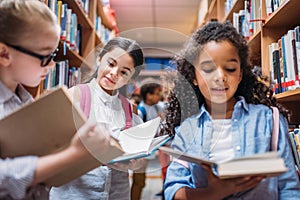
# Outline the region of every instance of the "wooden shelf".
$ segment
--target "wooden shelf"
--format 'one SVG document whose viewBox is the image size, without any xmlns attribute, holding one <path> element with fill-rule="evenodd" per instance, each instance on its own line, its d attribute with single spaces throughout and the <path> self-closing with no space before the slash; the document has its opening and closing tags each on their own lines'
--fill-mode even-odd
<svg viewBox="0 0 300 200">
<path fill-rule="evenodd" d="M 64 4 L 65 3 L 68 4 L 68 8 L 72 9 L 72 12 L 76 14 L 77 16 L 78 23 L 82 25 L 84 29 L 93 29 L 94 25 L 93 24 L 81 7 L 77 2 L 76 0 L 62 0 Z"/>
<path fill-rule="evenodd" d="M 70 67 L 74 67 L 78 68 L 84 65 L 84 66 L 88 66 L 89 68 L 92 67 L 88 65 L 85 61 L 83 57 L 79 55 L 76 51 L 71 50 L 67 47 L 66 51 L 66 55 L 63 54 L 63 48 L 64 50 L 63 43 L 64 42 L 60 42 L 59 47 L 59 49 L 61 49 L 58 53 L 55 60 L 57 61 L 59 60 L 63 60 L 68 59 L 69 61 L 69 65 Z"/>
<path fill-rule="evenodd" d="M 99 36 L 96 32 L 95 30 L 95 46 L 98 46 L 103 47 L 104 45 L 102 42 L 101 38 Z"/>
<path fill-rule="evenodd" d="M 279 7 L 281 8 L 279 8 L 268 17 L 263 27 L 266 28 L 270 28 L 275 27 L 279 28 L 284 29 L 285 32 L 295 26 L 299 25 L 300 11 L 300 4 L 299 0 L 287 0 L 284 4 Z"/>
<path fill-rule="evenodd" d="M 278 94 L 275 95 L 276 99 L 280 102 L 299 102 L 300 100 L 300 88 L 298 88 L 298 89 L 285 92 Z"/>
<path fill-rule="evenodd" d="M 244 7 L 244 0 L 236 0 L 236 1 L 231 9 L 227 14 L 222 20 L 223 23 L 225 21 L 228 20 L 230 21 L 233 22 L 233 13 L 235 12 L 239 12 L 240 9 L 241 11 Z"/>
<path fill-rule="evenodd" d="M 250 61 L 252 66 L 256 65 L 257 66 L 261 66 L 261 29 L 255 33 L 249 40 L 248 43 L 250 51 Z"/>
</svg>

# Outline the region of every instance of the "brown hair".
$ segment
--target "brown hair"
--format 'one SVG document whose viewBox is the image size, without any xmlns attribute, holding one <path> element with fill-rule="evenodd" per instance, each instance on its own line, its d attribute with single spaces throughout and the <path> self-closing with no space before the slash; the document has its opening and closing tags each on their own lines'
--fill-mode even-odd
<svg viewBox="0 0 300 200">
<path fill-rule="evenodd" d="M 0 3 L 0 42 L 3 42 L 15 45 L 21 44 L 19 43 L 32 34 L 33 30 L 35 30 L 39 27 L 40 28 L 44 28 L 36 25 L 42 22 L 49 22 L 57 26 L 56 17 L 52 11 L 43 3 L 37 0 L 2 0 Z"/>
</svg>

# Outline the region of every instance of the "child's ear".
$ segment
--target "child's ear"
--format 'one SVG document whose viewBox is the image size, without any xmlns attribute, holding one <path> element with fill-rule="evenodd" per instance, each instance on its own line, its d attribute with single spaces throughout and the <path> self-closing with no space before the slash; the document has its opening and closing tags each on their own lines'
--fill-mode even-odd
<svg viewBox="0 0 300 200">
<path fill-rule="evenodd" d="M 0 42 L 0 65 L 3 66 L 8 66 L 10 64 L 11 60 L 10 52 L 8 47 L 4 44 Z"/>
<path fill-rule="evenodd" d="M 96 60 L 96 66 L 100 66 L 101 58 L 99 55 L 98 58 Z"/>
<path fill-rule="evenodd" d="M 240 83 L 243 77 L 243 71 L 241 69 L 239 80 Z"/>
</svg>

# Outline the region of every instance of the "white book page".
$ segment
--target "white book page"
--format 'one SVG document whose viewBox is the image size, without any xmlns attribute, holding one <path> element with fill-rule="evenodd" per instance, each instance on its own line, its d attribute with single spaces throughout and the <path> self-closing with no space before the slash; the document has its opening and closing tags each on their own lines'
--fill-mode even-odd
<svg viewBox="0 0 300 200">
<path fill-rule="evenodd" d="M 160 122 L 160 117 L 154 119 L 144 123 L 125 130 L 121 132 L 119 138 L 119 142 L 124 151 L 127 153 L 147 152 L 149 149 L 151 143 L 158 129 Z"/>
</svg>

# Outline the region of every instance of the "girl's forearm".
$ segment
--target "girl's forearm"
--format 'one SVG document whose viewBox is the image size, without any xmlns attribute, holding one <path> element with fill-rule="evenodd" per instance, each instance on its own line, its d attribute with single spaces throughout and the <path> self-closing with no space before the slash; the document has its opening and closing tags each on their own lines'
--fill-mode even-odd
<svg viewBox="0 0 300 200">
<path fill-rule="evenodd" d="M 34 177 L 32 184 L 33 185 L 40 183 L 57 174 L 63 170 L 67 168 L 72 168 L 70 167 L 75 166 L 84 159 L 88 153 L 89 152 L 83 152 L 78 151 L 75 147 L 69 146 L 68 148 L 64 150 L 57 153 L 45 156 L 39 158 L 37 164 Z"/>
<path fill-rule="evenodd" d="M 225 198 L 221 196 L 220 193 L 209 188 L 195 188 L 183 187 L 176 192 L 173 199 L 176 200 L 196 200 L 203 199 L 218 200 L 223 198 Z"/>
</svg>

